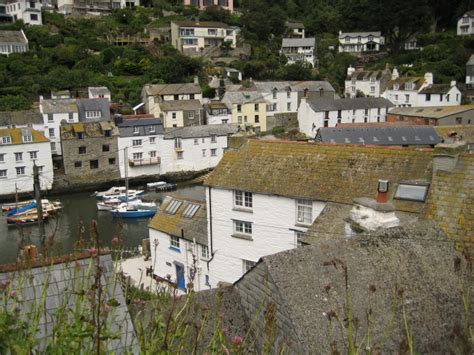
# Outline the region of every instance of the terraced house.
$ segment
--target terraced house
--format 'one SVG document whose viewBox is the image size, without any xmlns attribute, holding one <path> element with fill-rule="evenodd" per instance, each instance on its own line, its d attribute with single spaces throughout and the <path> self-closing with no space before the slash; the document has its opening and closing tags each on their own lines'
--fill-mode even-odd
<svg viewBox="0 0 474 355">
<path fill-rule="evenodd" d="M 243 127 L 248 126 L 253 127 L 258 132 L 265 132 L 267 129 L 267 105 L 270 103 L 266 100 L 260 92 L 245 90 L 247 91 L 227 91 L 222 99 L 222 103 L 224 103 L 231 112 L 231 122 L 239 125 Z"/>
</svg>

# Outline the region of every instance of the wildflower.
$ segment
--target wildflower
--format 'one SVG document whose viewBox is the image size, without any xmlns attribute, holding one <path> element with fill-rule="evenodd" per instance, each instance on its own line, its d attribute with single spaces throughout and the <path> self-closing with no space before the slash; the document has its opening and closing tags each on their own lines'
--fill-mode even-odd
<svg viewBox="0 0 474 355">
<path fill-rule="evenodd" d="M 17 296 L 17 291 L 13 290 L 11 291 L 10 292 L 10 297 L 12 298 L 16 298 Z"/>
<path fill-rule="evenodd" d="M 92 255 L 97 255 L 98 253 L 98 249 L 93 247 L 89 249 L 88 248 L 88 252 Z"/>
<path fill-rule="evenodd" d="M 232 345 L 237 347 L 241 345 L 243 341 L 243 337 L 239 336 L 240 335 L 236 335 L 232 337 L 231 340 Z"/>
</svg>

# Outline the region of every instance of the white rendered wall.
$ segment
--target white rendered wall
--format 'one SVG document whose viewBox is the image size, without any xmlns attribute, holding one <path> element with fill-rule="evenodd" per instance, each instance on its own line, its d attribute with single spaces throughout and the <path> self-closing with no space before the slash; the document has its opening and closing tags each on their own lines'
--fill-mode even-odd
<svg viewBox="0 0 474 355">
<path fill-rule="evenodd" d="M 381 97 L 380 79 L 373 82 L 369 80 L 356 80 L 354 85 L 351 80 L 345 80 L 345 97 L 355 98 L 358 90 L 364 93 L 365 96 L 376 97 Z M 374 89 L 374 91 L 371 90 L 372 86 Z"/>
<path fill-rule="evenodd" d="M 426 94 L 420 94 L 416 91 L 400 90 L 386 90 L 382 96 L 388 99 L 395 105 L 399 107 L 422 107 L 445 106 L 453 106 L 461 104 L 461 93 L 458 88 L 453 86 L 447 94 L 443 94 L 441 99 L 440 94 L 430 94 L 430 101 L 426 100 Z M 407 101 L 406 95 L 408 95 L 408 99 Z M 448 94 L 449 96 L 449 102 L 448 99 Z"/>
<path fill-rule="evenodd" d="M 133 153 L 143 153 L 142 155 L 144 160 L 150 159 L 150 151 L 156 151 L 156 157 L 162 158 L 162 153 L 164 148 L 163 143 L 163 135 L 157 135 L 137 136 L 139 135 L 131 137 L 118 137 L 119 163 L 120 174 L 121 178 L 125 178 L 125 163 L 128 164 L 128 160 L 133 160 Z M 128 165 L 127 170 L 128 177 L 148 176 L 161 174 L 162 168 L 161 169 L 162 160 L 160 164 L 132 166 Z M 142 139 L 142 145 L 138 146 L 133 146 L 133 140 L 137 139 Z M 125 161 L 124 150 L 127 146 L 127 161 Z M 155 137 L 155 142 L 151 143 L 149 139 Z"/>
<path fill-rule="evenodd" d="M 276 104 L 276 109 L 273 111 L 269 111 L 267 108 L 267 116 L 274 116 L 274 114 L 279 113 L 297 112 L 298 108 L 298 91 L 290 91 L 290 97 L 288 98 L 286 90 L 277 92 L 275 100 L 272 92 L 261 92 L 266 102 L 273 104 Z M 288 102 L 290 105 L 290 110 L 288 110 Z"/>
<path fill-rule="evenodd" d="M 216 287 L 218 282 L 236 282 L 243 274 L 243 259 L 256 262 L 263 256 L 295 248 L 296 244 L 296 230 L 304 232 L 310 226 L 296 225 L 296 200 L 290 198 L 267 195 L 253 194 L 253 205 L 252 212 L 246 212 L 234 209 L 233 191 L 208 187 L 206 193 L 208 213 L 208 224 L 208 231 L 212 231 L 212 250 L 215 254 L 213 259 L 210 263 L 210 287 Z M 232 237 L 233 232 L 233 220 L 252 222 L 252 241 Z M 318 216 L 325 206 L 324 202 L 313 201 L 312 221 Z"/>
<path fill-rule="evenodd" d="M 40 185 L 43 190 L 52 188 L 53 178 L 53 167 L 50 146 L 50 142 L 43 142 L 39 143 L 27 143 L 15 145 L 0 145 L 0 154 L 4 154 L 4 162 L 0 162 L 0 170 L 7 170 L 7 176 L 0 178 L 0 195 L 11 194 L 15 194 L 15 183 L 19 193 L 34 191 L 33 184 L 33 161 L 30 157 L 29 151 L 37 151 L 36 165 L 42 167 L 42 172 L 40 172 Z M 25 167 L 25 175 L 19 177 L 16 172 L 16 167 Z M 15 153 L 23 153 L 21 162 L 15 161 Z"/>
<path fill-rule="evenodd" d="M 175 264 L 179 263 L 185 266 L 184 274 L 186 286 L 191 280 L 190 276 L 191 274 L 190 269 L 195 266 L 197 270 L 194 280 L 194 289 L 199 292 L 210 288 L 205 284 L 206 280 L 205 275 L 208 275 L 207 264 L 207 259 L 202 259 L 202 246 L 180 238 L 180 247 L 178 252 L 176 249 L 171 248 L 170 237 L 168 234 L 149 228 L 149 232 L 152 262 L 154 274 L 162 278 L 167 279 L 167 275 L 171 275 L 171 281 L 176 282 L 177 278 Z M 196 264 L 194 265 L 193 258 L 193 253 L 196 258 Z M 185 291 L 179 290 L 180 295 Z"/>
<path fill-rule="evenodd" d="M 62 153 L 61 147 L 60 130 L 61 121 L 65 121 L 68 123 L 75 123 L 79 122 L 78 118 L 78 114 L 76 111 L 73 115 L 73 120 L 69 120 L 69 113 L 53 113 L 53 121 L 48 121 L 48 114 L 44 113 L 43 112 L 44 130 L 45 136 L 52 142 L 56 142 L 56 151 L 52 151 L 52 154 L 56 154 L 61 155 Z M 54 129 L 54 137 L 49 135 L 49 129 Z"/>
<path fill-rule="evenodd" d="M 222 124 L 229 123 L 232 121 L 232 117 L 230 113 L 229 114 L 215 115 L 207 115 L 207 124 L 209 125 L 218 124 Z"/>
</svg>

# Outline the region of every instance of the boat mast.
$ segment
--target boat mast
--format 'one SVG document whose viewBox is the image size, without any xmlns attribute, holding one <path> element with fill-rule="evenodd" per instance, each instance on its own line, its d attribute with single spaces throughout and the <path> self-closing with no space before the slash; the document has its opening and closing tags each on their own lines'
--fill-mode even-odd
<svg viewBox="0 0 474 355">
<path fill-rule="evenodd" d="M 126 195 L 125 199 L 127 207 L 128 205 L 128 155 L 127 150 L 128 152 L 128 147 L 125 147 L 124 150 L 124 165 L 125 179 Z"/>
<path fill-rule="evenodd" d="M 33 162 L 34 188 L 36 204 L 38 221 L 40 232 L 40 238 L 42 242 L 42 244 L 44 243 L 45 233 L 44 223 L 43 218 L 43 213 L 41 197 L 41 192 L 38 166 L 36 164 L 34 160 Z"/>
<path fill-rule="evenodd" d="M 18 192 L 17 183 L 15 183 L 15 200 L 16 206 L 15 206 L 18 211 L 19 200 L 18 196 Z"/>
</svg>

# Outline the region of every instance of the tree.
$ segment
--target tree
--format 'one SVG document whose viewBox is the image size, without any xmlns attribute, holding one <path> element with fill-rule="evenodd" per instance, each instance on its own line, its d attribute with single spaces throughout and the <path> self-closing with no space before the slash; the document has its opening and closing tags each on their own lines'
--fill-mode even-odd
<svg viewBox="0 0 474 355">
<path fill-rule="evenodd" d="M 31 102 L 25 97 L 21 95 L 14 96 L 10 95 L 0 97 L 0 111 L 9 111 L 22 110 L 26 110 L 31 108 Z"/>
</svg>

